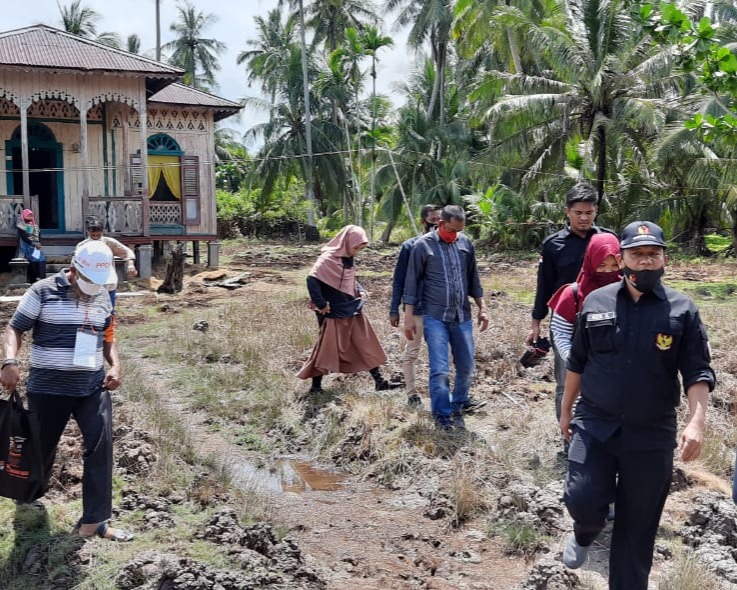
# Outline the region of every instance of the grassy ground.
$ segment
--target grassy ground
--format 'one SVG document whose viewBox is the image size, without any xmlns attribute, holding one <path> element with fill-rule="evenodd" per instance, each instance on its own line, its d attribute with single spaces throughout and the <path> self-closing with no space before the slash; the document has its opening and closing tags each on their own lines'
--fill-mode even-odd
<svg viewBox="0 0 737 590">
<path fill-rule="evenodd" d="M 534 285 L 535 258 L 488 254 L 479 261 L 493 322 L 488 333 L 477 336 L 477 372 L 473 394 L 490 402 L 486 410 L 467 420 L 474 435 L 460 438 L 435 432 L 426 413 L 409 410 L 402 391 L 377 396 L 368 375 L 329 376 L 324 395 L 307 397 L 307 386 L 294 378 L 316 337 L 316 321 L 306 308 L 305 265 L 312 261 L 317 249 L 236 243 L 227 248 L 224 258 L 232 273 L 251 272 L 247 287 L 227 293 L 192 279 L 181 296 L 120 301 L 120 347 L 124 357 L 125 383 L 116 403 L 119 453 L 144 440 L 149 458 L 144 468 L 116 471 L 116 506 L 133 493 L 147 497 L 170 499 L 171 527 L 145 529 L 146 508 L 121 510 L 115 521 L 140 531 L 135 543 L 123 546 L 96 540 L 82 543 L 71 530 L 81 511 L 78 480 L 67 485 L 61 475 L 44 514 L 0 499 L 0 589 L 25 590 L 40 588 L 113 589 L 115 573 L 135 555 L 149 549 L 164 549 L 220 567 L 228 567 L 228 550 L 197 539 L 194 532 L 225 501 L 237 507 L 241 522 L 281 521 L 264 492 L 234 483 L 233 465 L 207 436 L 215 435 L 240 451 L 252 465 L 270 468 L 283 455 L 296 455 L 335 467 L 359 481 L 375 483 L 396 494 L 413 494 L 452 532 L 477 527 L 518 561 L 519 567 L 559 544 L 563 532 L 524 517 L 500 513 L 499 502 L 511 485 L 524 484 L 541 488 L 561 482 L 566 469 L 558 458 L 560 443 L 553 415 L 551 366 L 524 371 L 517 362 L 527 330 Z M 737 289 L 730 279 L 734 265 L 702 262 L 695 266 L 679 262 L 669 272 L 669 282 L 695 297 L 708 327 L 720 384 L 712 399 L 705 450 L 699 462 L 688 467 L 701 486 L 725 489 L 731 476 L 737 439 L 733 426 L 737 370 L 735 305 Z M 386 321 L 393 250 L 368 251 L 359 262 L 359 277 L 371 294 L 368 314 L 388 353 L 387 374 L 401 371 L 401 339 Z M 674 534 L 664 538 L 675 558 L 657 566 L 659 590 L 719 589 L 718 582 L 700 569 Z M 584 587 L 601 588 L 601 576 L 585 572 Z M 419 370 L 420 384 L 427 384 L 425 367 Z"/>
</svg>

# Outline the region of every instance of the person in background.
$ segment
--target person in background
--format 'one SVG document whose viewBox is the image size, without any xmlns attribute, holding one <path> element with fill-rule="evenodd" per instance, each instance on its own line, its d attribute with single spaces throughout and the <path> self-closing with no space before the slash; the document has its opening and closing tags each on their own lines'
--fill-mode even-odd
<svg viewBox="0 0 737 590">
<path fill-rule="evenodd" d="M 40 228 L 35 222 L 34 213 L 29 209 L 24 209 L 16 226 L 19 240 L 20 251 L 29 264 L 28 271 L 28 280 L 32 284 L 39 280 L 44 279 L 46 275 L 46 257 L 42 249 L 40 241 Z"/>
<path fill-rule="evenodd" d="M 404 334 L 409 341 L 417 337 L 414 310 L 415 305 L 421 305 L 423 310 L 423 329 L 428 348 L 430 374 L 429 383 L 432 414 L 437 427 L 443 430 L 465 430 L 463 415 L 474 373 L 474 349 L 472 316 L 468 298 L 472 297 L 478 307 L 478 322 L 481 333 L 488 328 L 489 318 L 477 269 L 475 251 L 471 240 L 461 233 L 465 226 L 465 212 L 458 206 L 449 205 L 443 208 L 437 229 L 419 238 L 412 249 L 404 288 L 405 314 Z M 456 372 L 453 391 L 450 386 L 449 347 L 452 352 Z"/>
<path fill-rule="evenodd" d="M 75 250 L 92 241 L 101 241 L 109 247 L 113 255 L 126 261 L 126 272 L 129 277 L 133 277 L 137 276 L 137 271 L 135 265 L 136 256 L 134 251 L 130 248 L 114 238 L 103 235 L 103 225 L 99 218 L 90 215 L 86 220 L 87 238 L 77 244 Z M 109 290 L 111 300 L 114 308 L 116 301 L 116 291 L 114 288 Z"/>
<path fill-rule="evenodd" d="M 121 372 L 111 315 L 112 307 L 105 285 L 113 284 L 117 281 L 112 253 L 104 243 L 95 241 L 78 248 L 70 267 L 31 286 L 23 296 L 5 331 L 3 340 L 4 356 L 0 371 L 0 384 L 8 391 L 13 391 L 20 381 L 19 354 L 24 333 L 31 332 L 29 368 L 26 386 L 29 409 L 37 415 L 40 442 L 47 488 L 60 438 L 70 418 L 74 417 L 82 436 L 84 446 L 82 488 L 83 515 L 79 523 L 79 536 L 86 537 L 96 536 L 115 541 L 130 541 L 133 537 L 129 532 L 107 526 L 112 513 L 113 438 L 112 433 L 112 406 L 109 391 L 120 387 Z"/>
<path fill-rule="evenodd" d="M 636 221 L 626 226 L 621 237 L 619 263 L 624 279 L 589 293 L 578 316 L 570 355 L 560 422 L 561 433 L 570 443 L 564 502 L 574 521 L 573 530 L 565 546 L 561 560 L 568 568 L 581 568 L 595 539 L 603 529 L 612 498 L 617 503 L 609 556 L 609 589 L 614 590 L 647 590 L 659 520 L 670 488 L 675 447 L 682 461 L 694 461 L 701 454 L 709 392 L 715 387 L 715 376 L 711 367 L 707 335 L 695 305 L 688 297 L 661 284 L 666 261 L 663 229 L 650 221 Z M 677 408 L 685 390 L 689 408 L 688 422 L 677 437 Z"/>
<path fill-rule="evenodd" d="M 571 188 L 566 195 L 565 215 L 568 221 L 563 229 L 547 237 L 543 242 L 538 266 L 537 287 L 532 316 L 530 331 L 525 341 L 526 346 L 533 346 L 540 336 L 541 321 L 547 316 L 549 300 L 559 288 L 575 281 L 581 268 L 587 245 L 593 235 L 604 232 L 613 233 L 608 230 L 597 227 L 594 223 L 598 210 L 598 197 L 594 188 L 586 183 L 578 183 Z M 566 376 L 566 366 L 557 349 L 557 345 L 553 336 L 552 343 L 556 384 L 555 402 L 556 420 L 560 420 L 560 407 Z"/>
<path fill-rule="evenodd" d="M 310 356 L 296 376 L 302 379 L 312 378 L 310 393 L 321 392 L 323 375 L 330 373 L 354 373 L 368 370 L 374 380 L 377 392 L 398 388 L 401 384 L 386 380 L 382 375 L 379 366 L 388 359 L 366 316 L 362 312 L 366 299 L 366 292 L 356 279 L 355 256 L 370 243 L 365 231 L 359 226 L 348 225 L 343 228 L 322 250 L 307 279 L 307 286 L 310 297 L 310 306 L 316 313 L 320 330 L 318 338 Z"/>
<path fill-rule="evenodd" d="M 417 305 L 414 309 L 416 332 L 416 337 L 412 340 L 404 340 L 404 347 L 403 370 L 408 401 L 408 405 L 415 407 L 422 407 L 422 402 L 416 386 L 416 369 L 415 365 L 419 355 L 423 335 L 421 306 Z M 399 306 L 402 301 L 407 268 L 412 248 L 419 236 L 415 236 L 407 240 L 401 245 L 394 271 L 389 316 L 391 326 L 398 327 L 400 322 Z M 420 213 L 421 223 L 426 234 L 436 226 L 440 216 L 441 207 L 431 204 L 426 204 L 421 209 Z"/>
</svg>

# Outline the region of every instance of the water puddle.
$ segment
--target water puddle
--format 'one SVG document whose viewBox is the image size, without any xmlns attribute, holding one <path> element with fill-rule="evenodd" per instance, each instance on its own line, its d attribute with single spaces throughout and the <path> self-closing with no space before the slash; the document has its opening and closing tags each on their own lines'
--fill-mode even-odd
<svg viewBox="0 0 737 590">
<path fill-rule="evenodd" d="M 240 463 L 237 468 L 237 476 L 244 485 L 264 492 L 281 493 L 287 492 L 302 493 L 313 491 L 336 491 L 343 488 L 345 477 L 337 473 L 317 468 L 309 461 L 285 459 L 276 462 L 271 469 L 259 468 L 247 463 Z"/>
</svg>

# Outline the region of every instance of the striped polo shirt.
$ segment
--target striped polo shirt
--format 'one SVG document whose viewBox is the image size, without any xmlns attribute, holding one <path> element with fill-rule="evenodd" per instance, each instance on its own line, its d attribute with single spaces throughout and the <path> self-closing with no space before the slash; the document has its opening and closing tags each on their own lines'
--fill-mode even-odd
<svg viewBox="0 0 737 590">
<path fill-rule="evenodd" d="M 104 290 L 96 297 L 82 299 L 68 281 L 66 274 L 69 269 L 64 269 L 57 274 L 33 284 L 23 296 L 10 322 L 11 327 L 22 332 L 33 330 L 30 348 L 30 366 L 27 388 L 28 393 L 79 396 L 89 395 L 100 389 L 105 374 L 103 352 L 105 329 L 109 326 L 112 307 L 108 293 Z M 75 343 L 78 330 L 83 327 L 94 330 L 97 337 L 95 368 L 78 367 L 73 365 Z"/>
</svg>

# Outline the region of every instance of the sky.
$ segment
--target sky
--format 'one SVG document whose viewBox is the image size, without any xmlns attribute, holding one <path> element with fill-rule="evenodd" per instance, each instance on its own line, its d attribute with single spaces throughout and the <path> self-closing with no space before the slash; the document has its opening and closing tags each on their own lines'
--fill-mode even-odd
<svg viewBox="0 0 737 590">
<path fill-rule="evenodd" d="M 215 77 L 219 85 L 214 94 L 236 102 L 247 96 L 260 96 L 258 86 L 248 87 L 244 67 L 236 64 L 236 56 L 247 47 L 246 40 L 256 38 L 254 16 L 264 16 L 277 5 L 277 0 L 192 0 L 192 4 L 200 11 L 217 15 L 218 19 L 206 32 L 206 36 L 216 38 L 226 44 L 227 48 L 219 58 L 221 69 Z M 117 32 L 124 39 L 135 32 L 141 39 L 141 53 L 155 50 L 155 0 L 82 0 L 82 5 L 94 9 L 101 17 L 97 24 L 98 33 L 105 31 Z M 392 36 L 395 41 L 395 47 L 382 49 L 377 70 L 377 90 L 397 102 L 401 100 L 392 90 L 395 83 L 405 79 L 413 57 L 407 53 L 405 46 L 406 32 L 394 32 L 393 16 L 383 27 L 384 34 Z M 27 2 L 5 2 L 0 19 L 0 30 L 5 31 L 41 23 L 61 28 L 61 15 L 56 0 L 31 0 Z M 239 119 L 233 117 L 223 120 L 222 125 L 244 132 L 255 124 L 266 121 L 266 113 L 244 107 Z M 162 45 L 174 38 L 169 25 L 177 19 L 177 0 L 161 0 L 161 31 Z M 59 0 L 59 4 L 70 4 L 72 0 Z"/>
</svg>

